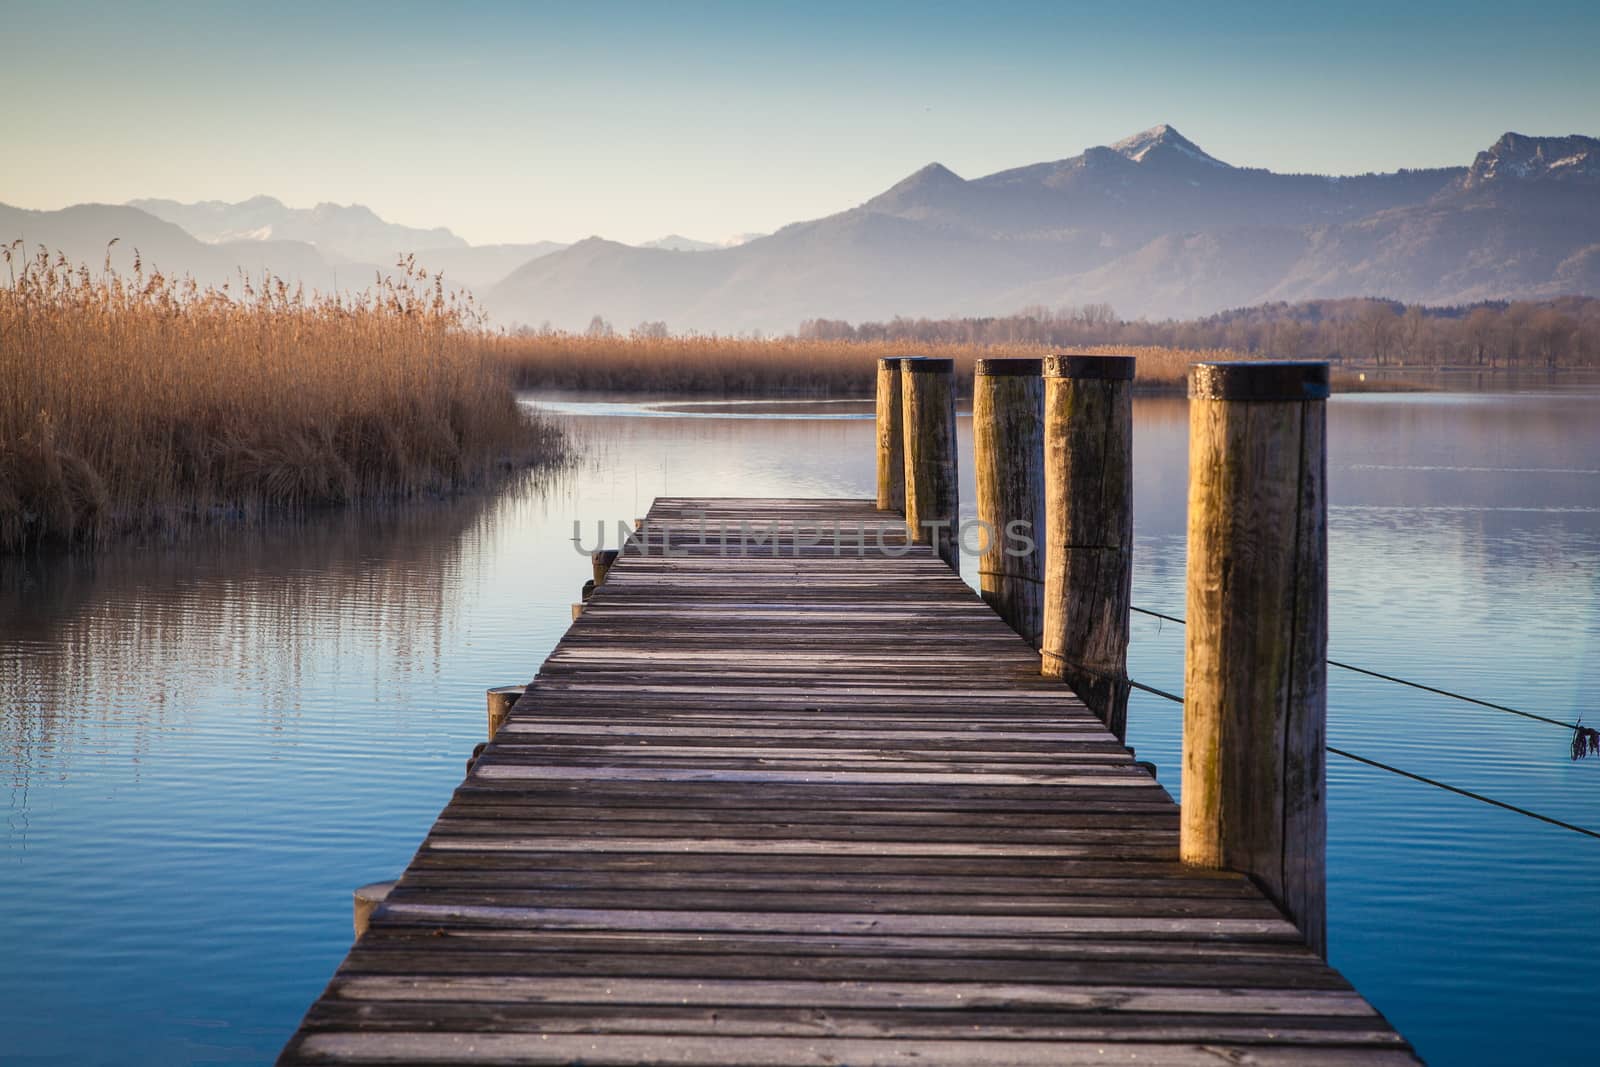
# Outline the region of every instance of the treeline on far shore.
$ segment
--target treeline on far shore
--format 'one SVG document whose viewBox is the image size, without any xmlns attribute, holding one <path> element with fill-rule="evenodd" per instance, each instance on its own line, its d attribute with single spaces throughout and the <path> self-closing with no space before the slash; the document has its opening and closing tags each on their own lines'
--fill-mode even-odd
<svg viewBox="0 0 1600 1067">
<path fill-rule="evenodd" d="M 1381 366 L 1508 368 L 1600 368 L 1600 299 L 1572 295 L 1546 301 L 1499 301 L 1452 307 L 1409 306 L 1393 300 L 1358 298 L 1258 305 L 1191 320 L 1126 321 L 1107 304 L 1059 308 L 1031 307 L 1009 316 L 936 319 L 903 318 L 853 324 L 842 320 L 814 319 L 801 324 L 797 336 L 802 339 L 829 342 L 858 341 L 964 345 L 1023 344 L 1051 346 L 1120 345 L 1232 352 L 1274 358 L 1312 358 Z"/>
<path fill-rule="evenodd" d="M 93 272 L 42 252 L 28 259 L 12 244 L 3 248 L 10 283 L 0 286 L 0 553 L 50 544 L 84 544 L 134 532 L 168 533 L 195 523 L 250 520 L 267 512 L 448 492 L 511 470 L 560 462 L 567 448 L 558 429 L 520 407 L 472 306 L 448 296 L 440 284 L 408 266 L 358 297 L 310 297 L 275 279 L 215 291 L 157 274 Z"/>
</svg>

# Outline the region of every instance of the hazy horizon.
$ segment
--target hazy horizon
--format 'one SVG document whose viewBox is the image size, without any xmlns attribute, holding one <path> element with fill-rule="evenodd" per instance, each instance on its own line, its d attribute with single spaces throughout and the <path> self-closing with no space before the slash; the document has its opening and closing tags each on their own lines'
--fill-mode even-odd
<svg viewBox="0 0 1600 1067">
<path fill-rule="evenodd" d="M 1076 153 L 1167 122 L 1227 163 L 1282 172 L 1347 173 L 1463 165 L 1506 129 L 1535 134 L 1594 133 L 1600 101 L 1588 53 L 1600 16 L 1579 4 L 1547 4 L 1539 15 L 1510 21 L 1495 6 L 1424 3 L 1402 10 L 1366 3 L 1310 12 L 1240 2 L 1205 12 L 1165 3 L 1108 11 L 1018 3 L 980 12 L 942 5 L 818 6 L 773 9 L 707 4 L 681 9 L 621 4 L 571 11 L 490 3 L 452 11 L 402 4 L 251 8 L 224 4 L 174 11 L 147 5 L 3 3 L 17 84 L 44 89 L 0 117 L 13 159 L 26 159 L 0 182 L 0 201 L 37 210 L 147 198 L 237 201 L 268 194 L 293 207 L 359 202 L 393 223 L 447 227 L 473 244 L 578 240 L 594 234 L 634 244 L 674 233 L 709 241 L 820 217 L 863 201 L 933 160 L 968 178 Z"/>
</svg>

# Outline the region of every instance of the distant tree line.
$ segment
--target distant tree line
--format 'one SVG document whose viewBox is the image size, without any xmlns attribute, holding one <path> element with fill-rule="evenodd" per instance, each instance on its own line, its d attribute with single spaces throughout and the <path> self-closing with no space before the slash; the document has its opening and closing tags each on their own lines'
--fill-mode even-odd
<svg viewBox="0 0 1600 1067">
<path fill-rule="evenodd" d="M 627 332 L 626 337 L 636 341 L 664 340 L 674 336 L 665 321 L 655 320 L 644 320 Z M 595 314 L 580 336 L 595 339 L 617 338 L 623 336 L 610 321 L 600 314 Z M 548 319 L 536 328 L 524 324 L 512 331 L 512 336 L 548 338 L 552 337 L 569 336 L 568 331 L 556 329 Z M 759 331 L 749 331 L 738 336 L 745 339 L 760 340 L 765 336 Z M 684 336 L 704 336 L 714 338 L 720 335 L 713 333 L 705 335 L 689 334 Z"/>
<path fill-rule="evenodd" d="M 1132 345 L 1190 349 L 1225 349 L 1278 358 L 1317 358 L 1363 364 L 1543 368 L 1600 366 L 1600 298 L 1563 297 L 1548 301 L 1486 302 L 1464 306 L 1428 307 L 1383 299 L 1361 298 L 1268 304 L 1233 310 L 1196 320 L 1121 320 L 1110 305 L 1094 304 L 1056 309 L 1034 306 L 1009 316 L 949 319 L 895 318 L 886 322 L 849 323 L 841 320 L 813 319 L 800 324 L 798 338 L 835 341 L 876 341 L 947 344 Z"/>
</svg>

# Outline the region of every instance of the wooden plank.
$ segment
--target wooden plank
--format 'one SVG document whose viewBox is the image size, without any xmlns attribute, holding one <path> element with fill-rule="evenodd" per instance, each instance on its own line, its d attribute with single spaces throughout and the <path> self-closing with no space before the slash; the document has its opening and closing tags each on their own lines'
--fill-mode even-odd
<svg viewBox="0 0 1600 1067">
<path fill-rule="evenodd" d="M 653 1034 L 572 1035 L 544 1033 L 397 1033 L 363 1030 L 306 1034 L 295 1049 L 299 1060 L 308 1063 L 358 1063 L 583 1064 L 593 1066 L 646 1064 L 692 1064 L 704 1067 L 786 1067 L 792 1065 L 875 1067 L 914 1064 L 925 1067 L 1071 1067 L 1106 1063 L 1106 1047 L 1100 1042 L 1005 1040 L 875 1040 L 813 1036 L 795 1038 Z M 1407 1050 L 1274 1045 L 1251 1046 L 1248 1063 L 1266 1067 L 1414 1064 L 1418 1061 Z M 1216 1044 L 1136 1043 L 1117 1050 L 1119 1062 L 1187 1067 L 1215 1067 L 1220 1061 Z"/>
<path fill-rule="evenodd" d="M 1160 988 L 1093 985 L 1054 985 L 890 982 L 856 983 L 795 980 L 762 982 L 706 981 L 687 989 L 677 982 L 648 979 L 470 979 L 365 977 L 344 979 L 334 985 L 339 1000 L 382 1002 L 421 1000 L 468 1002 L 657 1006 L 738 1005 L 750 1007 L 787 1007 L 798 1004 L 839 1009 L 900 1008 L 910 1010 L 942 1007 L 959 999 L 971 1010 L 1067 1009 L 1104 1014 L 1227 1014 L 1374 1019 L 1377 1013 L 1356 992 L 1345 990 L 1292 990 Z"/>
<path fill-rule="evenodd" d="M 660 499 L 447 805 L 410 865 L 284 1051 L 280 1063 L 876 1064 L 1201 1063 L 1415 1063 L 1406 1042 L 1330 967 L 1247 878 L 1177 863 L 1179 816 L 1169 796 L 1067 687 L 1040 675 L 1036 655 L 925 546 L 906 546 L 904 524 L 869 501 Z"/>
<path fill-rule="evenodd" d="M 484 1028 L 491 1011 L 495 1029 L 508 1032 L 686 1034 L 714 1031 L 724 1036 L 779 1036 L 816 1035 L 823 1026 L 831 1037 L 968 1039 L 978 1029 L 991 1039 L 1166 1042 L 1223 1040 L 1243 1043 L 1274 1041 L 1284 1044 L 1325 1044 L 1333 1042 L 1396 1046 L 1401 1040 L 1380 1022 L 1338 1015 L 1232 1014 L 1221 1020 L 1204 1013 L 1142 1013 L 1035 1011 L 999 1006 L 986 1010 L 909 1012 L 896 1005 L 869 1010 L 850 1005 L 811 1008 L 648 1005 L 618 1004 L 523 1003 L 482 1005 L 435 999 L 427 1008 L 437 1028 L 467 1032 Z M 404 1003 L 323 1003 L 308 1024 L 308 1029 L 338 1031 L 358 1026 L 367 1032 L 414 1030 L 415 1006 Z"/>
</svg>

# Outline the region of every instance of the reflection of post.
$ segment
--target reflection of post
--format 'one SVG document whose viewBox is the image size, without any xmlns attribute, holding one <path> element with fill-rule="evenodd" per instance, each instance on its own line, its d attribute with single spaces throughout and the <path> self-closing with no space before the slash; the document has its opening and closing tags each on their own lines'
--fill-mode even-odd
<svg viewBox="0 0 1600 1067">
<path fill-rule="evenodd" d="M 959 567 L 957 534 L 958 504 L 954 363 L 948 358 L 908 358 L 901 361 L 905 483 L 905 513 L 909 537 L 918 544 L 933 544 L 939 555 L 953 568 Z"/>
<path fill-rule="evenodd" d="M 986 538 L 979 567 L 980 593 L 996 612 L 1035 648 L 1039 648 L 1042 622 L 1044 508 L 1043 465 L 1043 384 L 1040 359 L 982 359 L 976 360 L 973 399 L 973 456 L 977 493 L 977 514 Z M 1010 530 L 1025 530 L 1035 549 L 1024 554 L 1007 538 Z"/>
<path fill-rule="evenodd" d="M 1044 610 L 1041 667 L 1044 674 L 1066 681 L 1120 740 L 1125 740 L 1128 691 L 1126 676 L 1132 565 L 1132 423 L 1131 385 L 1135 361 L 1132 357 L 1061 355 L 1044 358 L 1045 406 L 1044 444 L 1046 509 Z"/>
<path fill-rule="evenodd" d="M 1190 371 L 1190 416 L 1185 696 L 1182 785 L 1181 856 L 1186 863 L 1247 873 L 1286 911 L 1315 950 L 1325 954 L 1325 757 L 1327 607 L 1325 422 L 1327 363 L 1253 363 L 1196 364 Z"/>
<path fill-rule="evenodd" d="M 876 396 L 877 472 L 877 509 L 904 512 L 905 491 L 904 444 L 900 357 L 885 357 L 878 360 Z"/>
</svg>

